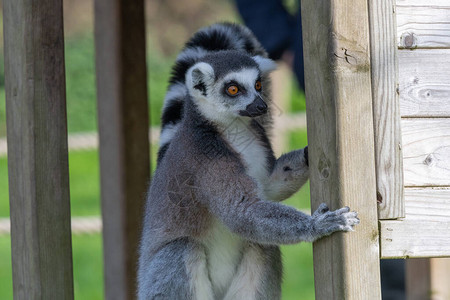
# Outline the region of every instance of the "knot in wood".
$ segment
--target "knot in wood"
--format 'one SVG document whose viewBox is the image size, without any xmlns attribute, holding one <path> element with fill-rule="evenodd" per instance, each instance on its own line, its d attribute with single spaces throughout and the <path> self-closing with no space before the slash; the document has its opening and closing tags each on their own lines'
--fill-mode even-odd
<svg viewBox="0 0 450 300">
<path fill-rule="evenodd" d="M 425 158 L 424 163 L 424 164 L 429 166 L 432 165 L 433 161 L 434 162 L 433 156 L 434 155 L 430 154 Z"/>
<path fill-rule="evenodd" d="M 330 175 L 330 167 L 331 163 L 329 159 L 326 157 L 324 153 L 322 153 L 320 157 L 318 165 L 318 169 L 320 176 L 321 179 L 327 179 Z"/>
<path fill-rule="evenodd" d="M 404 33 L 401 38 L 401 43 L 403 47 L 408 49 L 412 49 L 417 47 L 417 40 L 414 34 L 412 33 Z"/>
<path fill-rule="evenodd" d="M 377 193 L 377 203 L 380 204 L 383 202 L 383 198 L 380 192 L 378 190 Z"/>
</svg>

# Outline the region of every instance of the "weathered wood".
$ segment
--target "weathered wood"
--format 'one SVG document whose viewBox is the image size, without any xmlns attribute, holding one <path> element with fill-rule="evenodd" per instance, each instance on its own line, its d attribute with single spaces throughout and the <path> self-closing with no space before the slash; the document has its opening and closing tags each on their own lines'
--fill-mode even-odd
<svg viewBox="0 0 450 300">
<path fill-rule="evenodd" d="M 399 82 L 400 104 L 400 112 L 403 117 L 450 117 L 450 49 L 419 50 L 410 51 L 399 51 Z"/>
<path fill-rule="evenodd" d="M 402 119 L 402 126 L 403 152 L 404 158 L 404 178 L 405 186 L 450 186 L 450 118 L 436 118 L 434 119 Z"/>
<path fill-rule="evenodd" d="M 136 266 L 144 200 L 149 178 L 150 166 L 149 159 L 147 86 L 145 48 L 145 34 L 144 1 L 95 0 L 95 23 L 97 88 L 99 123 L 101 186 L 105 272 L 105 295 L 107 299 L 134 299 L 136 294 Z"/>
<path fill-rule="evenodd" d="M 366 1 L 344 0 L 305 0 L 301 1 L 303 16 L 303 36 L 305 64 L 306 84 L 307 112 L 308 116 L 308 136 L 310 151 L 311 199 L 313 210 L 324 201 L 333 209 L 346 205 L 357 211 L 362 222 L 353 233 L 336 233 L 313 244 L 316 299 L 380 299 L 379 253 L 377 219 L 376 190 L 371 88 L 368 9 Z"/>
<path fill-rule="evenodd" d="M 5 49 L 5 79 L 7 122 L 8 156 L 13 280 L 14 299 L 73 299 L 72 259 L 70 217 L 65 86 L 63 21 L 61 0 L 3 0 Z"/>
<path fill-rule="evenodd" d="M 432 6 L 448 6 L 448 0 L 426 0 L 428 1 L 420 0 L 396 0 L 396 5 L 401 6 L 399 5 L 406 6 L 425 6 L 423 5 Z"/>
<path fill-rule="evenodd" d="M 380 220 L 380 238 L 381 258 L 402 258 L 435 257 L 446 257 L 450 256 L 450 222 L 437 222 L 433 220 L 424 220 L 408 219 L 408 215 L 405 219 L 399 220 Z"/>
<path fill-rule="evenodd" d="M 395 41 L 396 25 L 394 11 L 394 0 L 374 0 L 369 2 L 370 39 L 371 53 L 371 70 L 373 105 L 374 130 L 375 142 L 375 154 L 377 189 L 378 211 L 378 219 L 392 219 L 404 217 L 403 186 L 403 171 L 401 145 L 400 113 L 397 90 L 398 74 L 397 48 Z"/>
<path fill-rule="evenodd" d="M 398 40 L 397 38 L 398 47 L 411 49 L 420 48 L 450 48 L 450 5 L 448 1 L 442 0 L 419 1 L 417 0 L 397 0 L 397 5 L 396 9 L 397 17 L 397 30 Z"/>
<path fill-rule="evenodd" d="M 438 300 L 446 300 L 450 299 L 450 286 L 448 280 L 450 277 L 450 258 L 434 258 L 430 259 L 426 258 L 420 259 L 411 259 L 406 261 L 406 284 L 407 300 L 421 300 L 425 299 Z"/>
<path fill-rule="evenodd" d="M 445 222 L 450 222 L 450 188 L 405 188 L 405 208 L 408 219 L 424 221 Z"/>
</svg>

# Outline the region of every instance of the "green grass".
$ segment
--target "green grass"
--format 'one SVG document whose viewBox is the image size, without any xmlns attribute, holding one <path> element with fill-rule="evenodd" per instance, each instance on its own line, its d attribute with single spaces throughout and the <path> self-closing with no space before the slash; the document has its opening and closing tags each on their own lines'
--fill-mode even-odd
<svg viewBox="0 0 450 300">
<path fill-rule="evenodd" d="M 100 203 L 99 176 L 98 151 L 84 151 L 82 152 L 70 152 L 69 155 L 70 194 L 71 198 L 71 212 L 72 216 L 85 216 L 100 215 Z M 9 217 L 8 175 L 7 168 L 7 157 L 0 157 L 0 217 Z"/>
<path fill-rule="evenodd" d="M 65 43 L 66 82 L 66 94 L 67 108 L 68 132 L 76 132 L 95 131 L 97 127 L 96 114 L 96 99 L 94 47 L 93 36 L 93 32 L 86 32 L 85 34 L 67 39 Z"/>
<path fill-rule="evenodd" d="M 11 251 L 10 236 L 0 236 L 0 258 L 1 256 L 0 263 L 0 299 L 13 299 L 12 294 L 12 282 Z"/>
<path fill-rule="evenodd" d="M 315 299 L 314 286 L 313 268 L 312 245 L 309 243 L 302 243 L 296 245 L 282 246 L 281 248 L 283 260 L 284 274 L 284 279 L 282 287 L 282 300 L 311 300 Z"/>
<path fill-rule="evenodd" d="M 102 240 L 101 235 L 97 234 L 93 235 L 72 235 L 73 253 L 74 281 L 74 287 L 75 299 L 85 300 L 95 300 L 104 298 L 103 283 L 103 269 Z"/>
<path fill-rule="evenodd" d="M 92 300 L 103 299 L 103 273 L 101 236 L 97 234 L 95 235 L 76 235 L 72 236 L 74 276 L 74 287 L 75 299 L 86 300 Z M 13 299 L 12 294 L 12 279 L 10 237 L 8 236 L 0 236 L 0 262 L 0 299 Z"/>
<path fill-rule="evenodd" d="M 7 161 L 6 157 L 0 157 L 0 218 L 3 217 L 8 217 L 9 215 L 9 200 L 8 193 L 9 189 L 8 188 L 8 176 L 7 165 Z"/>
<path fill-rule="evenodd" d="M 69 172 L 70 184 L 71 206 L 71 214 L 74 216 L 83 216 L 100 215 L 100 210 L 99 165 L 98 152 L 94 150 L 93 151 L 73 152 L 69 153 Z"/>
</svg>

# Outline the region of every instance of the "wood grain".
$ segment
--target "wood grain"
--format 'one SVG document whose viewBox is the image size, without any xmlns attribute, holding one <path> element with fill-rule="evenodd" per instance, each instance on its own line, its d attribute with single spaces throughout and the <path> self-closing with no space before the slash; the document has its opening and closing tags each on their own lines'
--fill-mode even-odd
<svg viewBox="0 0 450 300">
<path fill-rule="evenodd" d="M 420 0 L 396 0 L 396 5 L 411 6 L 422 6 L 426 5 L 431 6 L 448 6 L 448 0 L 426 0 L 428 1 Z"/>
<path fill-rule="evenodd" d="M 450 222 L 436 222 L 432 220 L 424 220 L 408 219 L 408 215 L 404 220 L 380 220 L 380 238 L 381 258 L 397 258 L 432 257 L 446 257 L 450 256 Z"/>
<path fill-rule="evenodd" d="M 450 117 L 450 49 L 435 49 L 431 50 L 399 51 L 399 82 L 400 104 L 400 110 L 402 117 Z"/>
<path fill-rule="evenodd" d="M 353 233 L 336 233 L 313 244 L 316 299 L 381 299 L 380 286 L 376 191 L 372 103 L 370 69 L 370 61 L 368 9 L 366 1 L 348 1 L 306 0 L 302 2 L 303 36 L 305 64 L 306 84 L 306 99 L 308 119 L 308 136 L 310 151 L 311 193 L 312 208 L 315 209 L 320 203 L 326 202 L 332 210 L 347 205 L 358 212 L 362 222 Z"/>
<path fill-rule="evenodd" d="M 403 188 L 403 166 L 401 144 L 400 112 L 397 92 L 398 74 L 397 48 L 395 42 L 396 27 L 394 11 L 394 0 L 374 0 L 369 2 L 369 10 L 371 50 L 371 70 L 373 105 L 374 130 L 375 142 L 375 154 L 377 189 L 378 211 L 378 219 L 392 219 L 404 217 Z"/>
<path fill-rule="evenodd" d="M 380 221 L 380 240 L 381 254 L 382 258 L 407 257 L 448 256 L 450 256 L 450 188 L 431 188 L 405 188 L 405 209 L 406 215 L 405 219 L 388 221 L 384 220 Z"/>
<path fill-rule="evenodd" d="M 13 281 L 14 299 L 73 299 L 72 251 L 71 244 L 70 213 L 65 85 L 63 21 L 61 0 L 4 0 L 3 5 L 4 13 L 6 110 L 7 120 L 8 159 Z"/>
<path fill-rule="evenodd" d="M 405 208 L 408 219 L 422 221 L 450 222 L 450 188 L 405 188 Z"/>
<path fill-rule="evenodd" d="M 447 1 L 436 0 L 426 1 L 419 1 L 415 0 L 407 1 L 397 1 L 396 13 L 397 15 L 397 25 L 398 47 L 410 49 L 421 48 L 450 48 L 450 3 Z"/>
<path fill-rule="evenodd" d="M 438 118 L 436 119 L 402 119 L 402 126 L 403 152 L 404 158 L 404 176 L 405 186 L 450 186 L 450 118 Z"/>
<path fill-rule="evenodd" d="M 138 248 L 145 195 L 150 172 L 148 133 L 148 117 L 145 36 L 144 1 L 95 0 L 95 26 L 96 60 L 100 153 L 100 159 L 104 254 L 105 292 L 105 299 L 136 299 L 136 279 Z"/>
</svg>

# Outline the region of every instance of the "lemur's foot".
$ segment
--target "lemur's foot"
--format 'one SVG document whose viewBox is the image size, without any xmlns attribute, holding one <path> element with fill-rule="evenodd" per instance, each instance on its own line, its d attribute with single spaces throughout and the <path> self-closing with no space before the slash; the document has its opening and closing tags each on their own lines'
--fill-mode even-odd
<svg viewBox="0 0 450 300">
<path fill-rule="evenodd" d="M 313 226 L 313 230 L 314 234 L 318 238 L 329 235 L 337 231 L 354 231 L 354 226 L 360 223 L 360 221 L 355 211 L 350 211 L 350 208 L 347 206 L 334 211 L 330 211 L 328 207 L 324 202 L 318 208 L 312 215 Z"/>
</svg>

